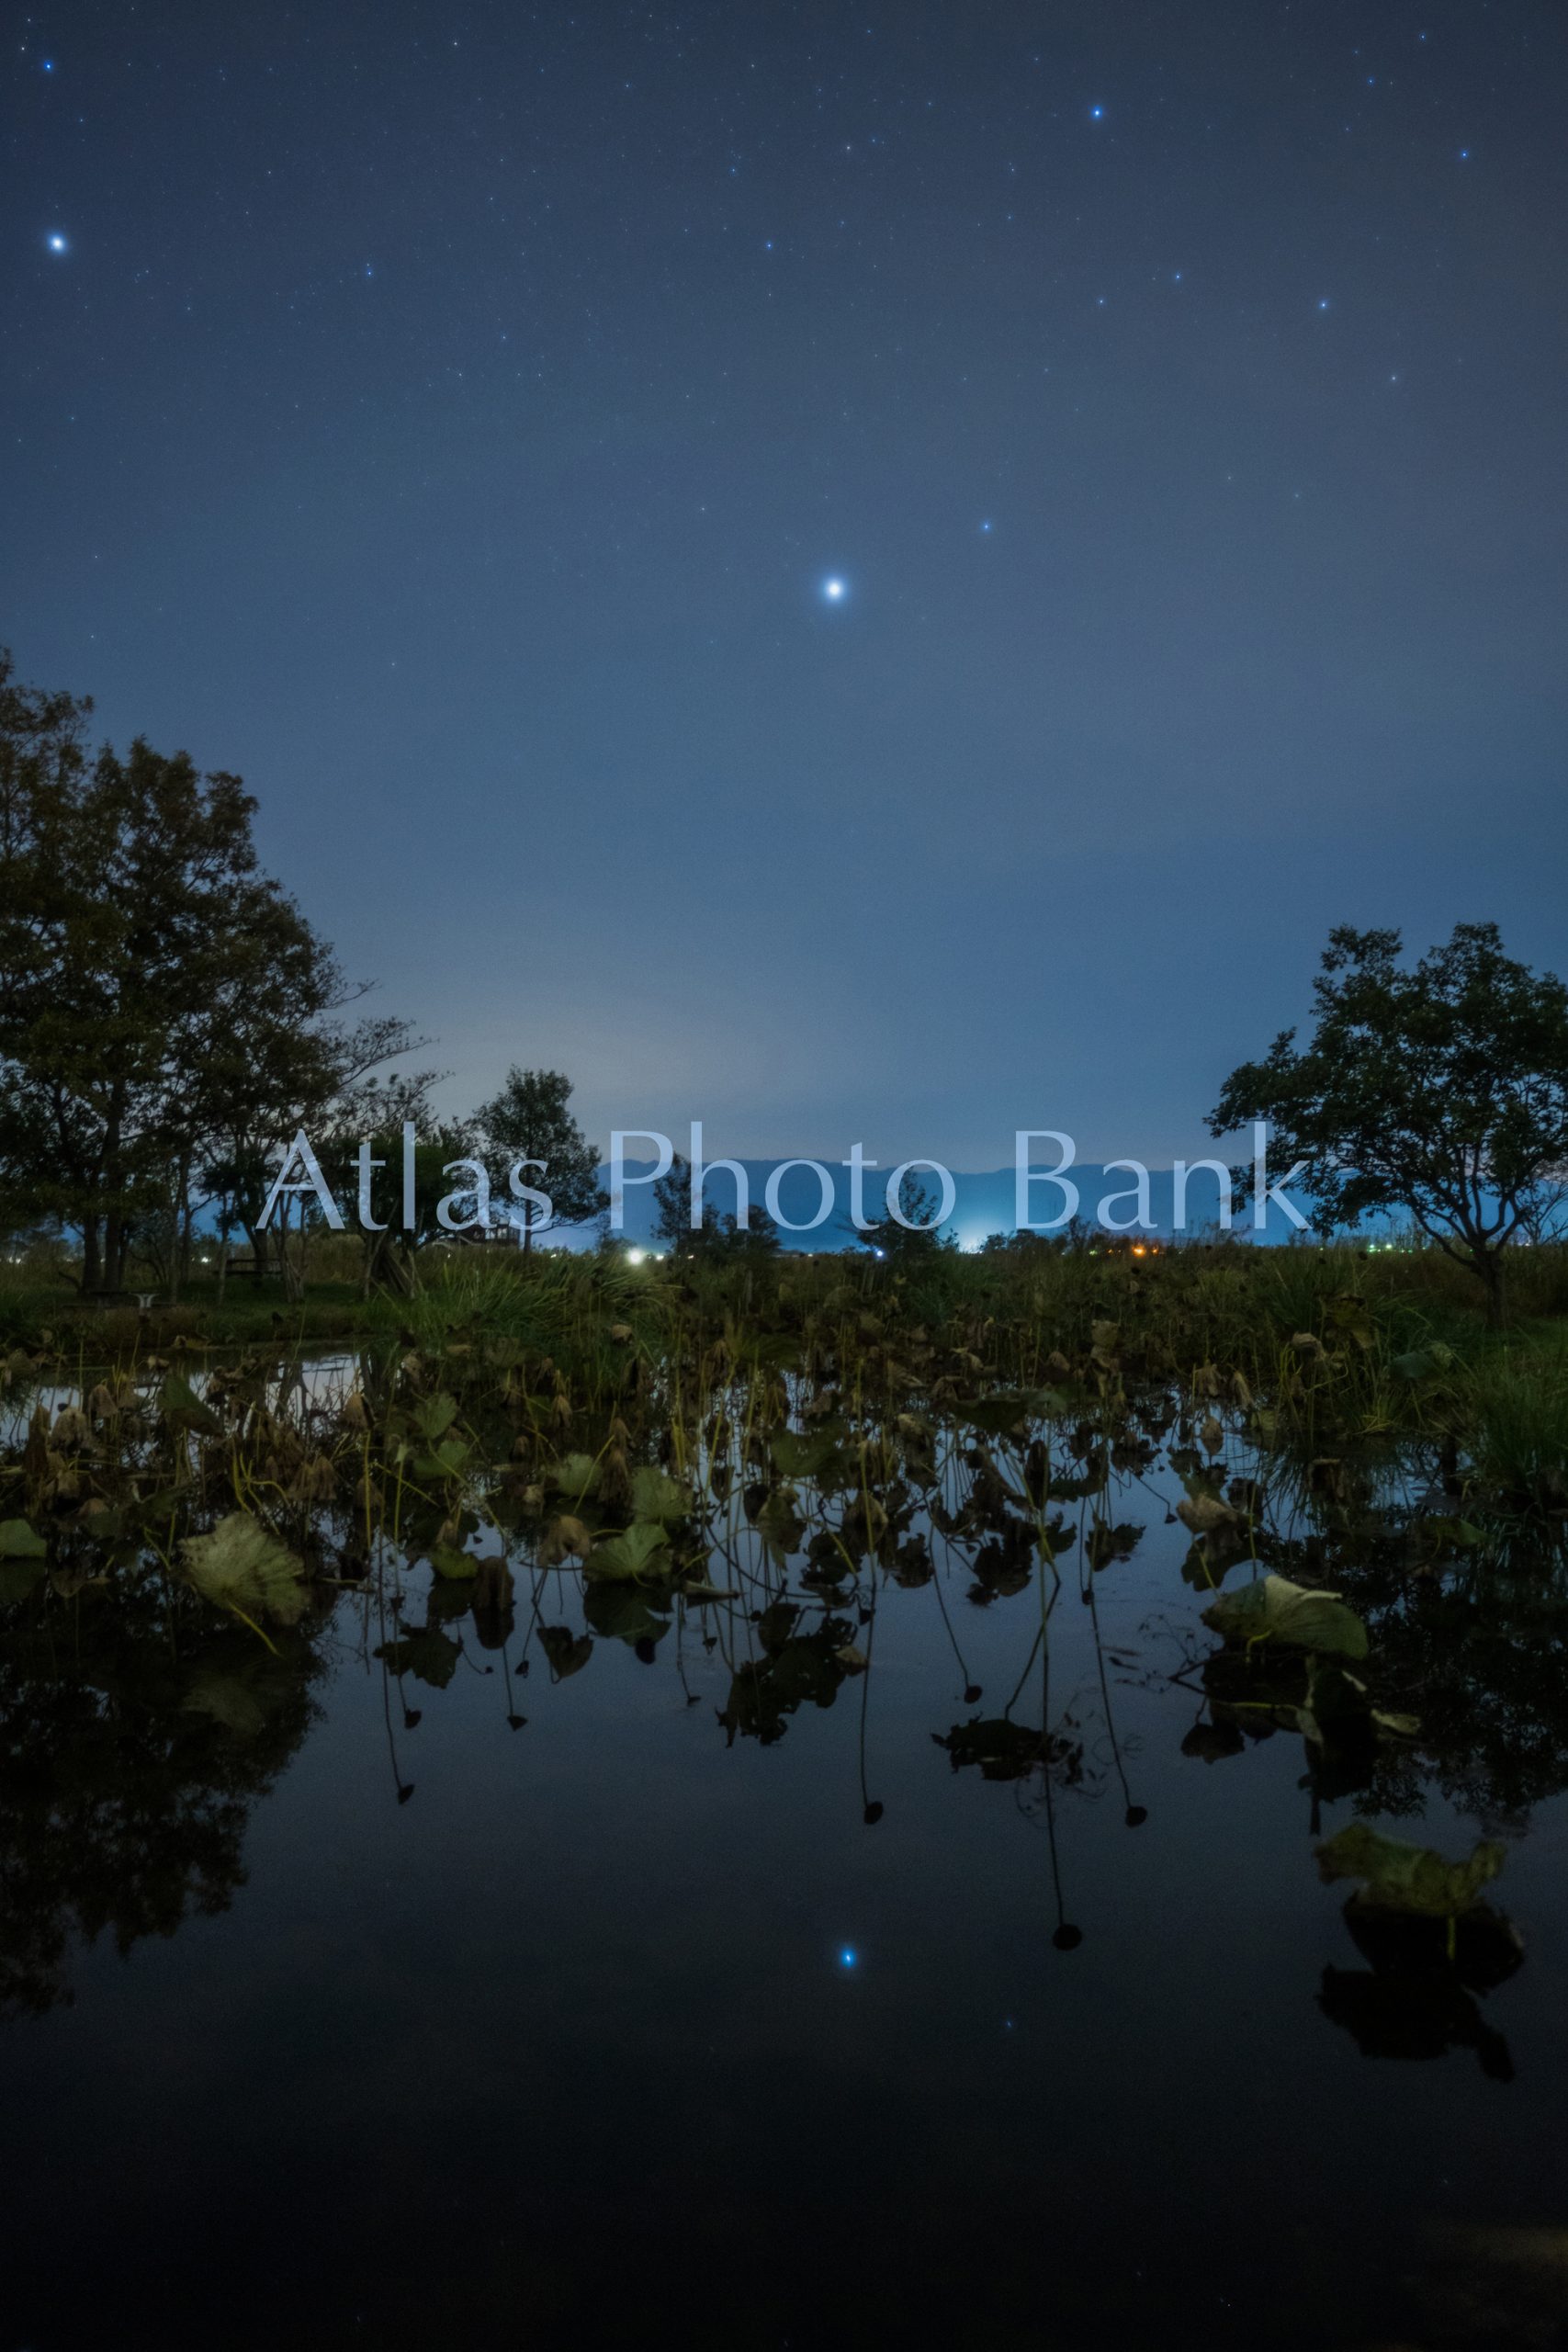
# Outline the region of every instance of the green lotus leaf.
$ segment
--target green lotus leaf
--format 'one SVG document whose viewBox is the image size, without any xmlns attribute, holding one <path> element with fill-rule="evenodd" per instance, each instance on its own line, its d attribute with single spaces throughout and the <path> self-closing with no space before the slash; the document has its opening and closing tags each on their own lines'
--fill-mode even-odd
<svg viewBox="0 0 1568 2352">
<path fill-rule="evenodd" d="M 254 1515 L 243 1510 L 230 1513 L 209 1535 L 186 1539 L 179 1549 L 182 1574 L 201 1597 L 218 1606 L 250 1619 L 266 1615 L 285 1624 L 297 1623 L 304 1608 L 303 1565 Z"/>
<path fill-rule="evenodd" d="M 635 1472 L 632 1480 L 632 1510 L 635 1521 L 670 1524 L 688 1515 L 690 1509 L 690 1498 L 684 1487 L 663 1472 L 650 1465 L 645 1465 Z"/>
<path fill-rule="evenodd" d="M 1381 1835 L 1364 1822 L 1354 1822 L 1315 1849 L 1320 1873 L 1325 1883 L 1347 1877 L 1363 1882 L 1357 1899 L 1369 1907 L 1451 1918 L 1477 1906 L 1483 1888 L 1498 1876 L 1506 1858 L 1506 1848 L 1498 1841 L 1481 1841 L 1464 1862 L 1450 1862 L 1436 1851 Z"/>
<path fill-rule="evenodd" d="M 431 1546 L 429 1554 L 431 1563 L 437 1576 L 454 1581 L 468 1581 L 478 1577 L 479 1563 L 475 1555 L 457 1545 L 438 1542 Z"/>
<path fill-rule="evenodd" d="M 579 1502 L 597 1491 L 600 1479 L 600 1464 L 594 1458 L 583 1453 L 575 1453 L 565 1456 L 550 1467 L 547 1474 L 549 1483 L 570 1500 Z"/>
<path fill-rule="evenodd" d="M 166 1426 L 172 1430 L 188 1430 L 209 1436 L 220 1434 L 222 1424 L 218 1416 L 197 1396 L 188 1382 L 178 1374 L 171 1373 L 164 1382 L 159 1399 L 159 1411 Z"/>
<path fill-rule="evenodd" d="M 596 1542 L 584 1566 L 589 1578 L 608 1582 L 625 1582 L 660 1578 L 669 1572 L 668 1538 L 663 1528 L 646 1522 L 636 1522 L 622 1533 Z"/>
<path fill-rule="evenodd" d="M 1221 1593 L 1203 1612 L 1203 1622 L 1228 1640 L 1248 1643 L 1268 1639 L 1304 1650 L 1363 1659 L 1369 1652 L 1365 1624 L 1336 1594 L 1303 1588 L 1280 1576 L 1269 1573 L 1232 1593 Z"/>
</svg>

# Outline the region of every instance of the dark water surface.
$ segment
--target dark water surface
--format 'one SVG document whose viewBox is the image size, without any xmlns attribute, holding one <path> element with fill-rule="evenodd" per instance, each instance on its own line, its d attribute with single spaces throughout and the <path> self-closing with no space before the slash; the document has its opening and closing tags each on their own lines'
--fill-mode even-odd
<svg viewBox="0 0 1568 2352">
<path fill-rule="evenodd" d="M 733 1663 L 759 1643 L 747 1605 L 687 1610 L 644 1661 L 612 1624 L 580 1671 L 554 1679 L 536 1626 L 583 1624 L 577 1578 L 548 1578 L 533 1634 L 525 1571 L 511 1638 L 486 1648 L 472 1615 L 446 1623 L 462 1653 L 389 1683 L 373 1653 L 396 1629 L 364 1595 L 345 1594 L 315 1640 L 316 1679 L 234 1730 L 189 1707 L 161 1724 L 146 1691 L 121 1710 L 120 1758 L 90 1763 L 12 1665 L 6 1947 L 25 1990 L 0 2033 L 6 2158 L 0 2204 L 5 2346 L 517 2344 L 1531 2346 L 1567 2343 L 1568 1800 L 1554 1794 L 1500 1823 L 1446 1801 L 1443 1767 L 1422 1751 L 1402 1783 L 1425 1809 L 1379 1825 L 1459 1856 L 1484 1829 L 1510 1845 L 1494 1895 L 1525 1939 L 1524 1964 L 1489 1993 L 1441 1975 L 1424 1991 L 1371 1965 L 1316 1871 L 1304 1741 L 1283 1731 L 1216 1758 L 1182 1751 L 1201 1711 L 1202 1600 L 1178 1572 L 1190 1540 L 1143 1486 L 1112 1513 L 1151 1521 L 1140 1546 L 1091 1577 L 1069 1550 L 1040 1655 L 1041 1582 L 975 1606 L 964 1571 L 836 1611 L 871 1663 L 814 1702 L 804 1653 L 765 1706 L 728 1736 Z M 993 1779 L 932 1738 L 1004 1713 L 1054 1735 L 1051 1767 Z M 117 1951 L 114 1924 L 141 1906 L 165 1927 Z M 1327 1797 L 1318 1835 L 1354 1818 L 1354 1799 Z M 404 1621 L 422 1626 L 426 1577 L 413 1577 Z M 805 1632 L 822 1611 L 790 1573 Z"/>
</svg>

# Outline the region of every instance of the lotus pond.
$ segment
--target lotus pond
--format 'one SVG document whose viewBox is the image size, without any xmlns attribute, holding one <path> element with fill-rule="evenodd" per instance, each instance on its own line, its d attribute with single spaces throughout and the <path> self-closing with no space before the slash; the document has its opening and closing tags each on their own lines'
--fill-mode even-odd
<svg viewBox="0 0 1568 2352">
<path fill-rule="evenodd" d="M 547 1349 L 470 1299 L 352 1355 L 136 1353 L 99 1369 L 14 1353 L 0 1404 L 0 2052 L 8 2160 L 0 2214 L 0 2346 L 706 2343 L 1518 2347 L 1568 2343 L 1568 1573 L 1553 1488 L 1529 1510 L 1483 1490 L 1442 1408 L 1373 1442 L 1325 1401 L 1368 1350 L 1303 1333 L 1270 1387 L 1223 1353 L 1162 1359 L 1127 1314 L 1021 1340 L 1000 1320 L 938 1323 L 844 1286 L 762 1325 L 646 1306 L 606 1272 Z"/>
</svg>

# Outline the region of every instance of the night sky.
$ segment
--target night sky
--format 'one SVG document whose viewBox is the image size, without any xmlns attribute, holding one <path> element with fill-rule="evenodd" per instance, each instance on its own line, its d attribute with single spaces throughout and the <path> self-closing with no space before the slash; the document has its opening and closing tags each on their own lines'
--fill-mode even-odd
<svg viewBox="0 0 1568 2352">
<path fill-rule="evenodd" d="M 936 1152 L 966 1168 L 1007 1161 L 1014 1125 L 1068 1127 L 1085 1157 L 1193 1151 L 1226 1070 L 1298 1017 L 1330 923 L 1396 924 L 1422 949 L 1461 919 L 1497 919 L 1514 954 L 1565 967 L 1562 579 L 1568 20 L 1554 5 L 943 6 L 215 8 L 153 4 L 11 14 L 6 40 L 1 628 L 25 678 L 94 694 L 101 729 L 241 771 L 260 799 L 261 848 L 354 971 L 435 1036 L 449 1108 L 471 1107 L 513 1059 L 569 1069 L 589 1132 L 705 1118 L 709 1152 Z"/>
</svg>

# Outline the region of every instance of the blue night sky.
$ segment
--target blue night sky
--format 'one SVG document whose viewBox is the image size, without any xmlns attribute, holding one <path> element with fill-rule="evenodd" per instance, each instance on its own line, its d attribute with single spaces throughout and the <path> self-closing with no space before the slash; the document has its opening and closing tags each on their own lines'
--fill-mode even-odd
<svg viewBox="0 0 1568 2352">
<path fill-rule="evenodd" d="M 710 1152 L 938 1153 L 958 1167 L 1005 1164 L 1015 1125 L 1069 1128 L 1084 1158 L 1195 1151 L 1224 1072 L 1299 1017 L 1330 923 L 1397 923 L 1420 950 L 1461 919 L 1496 919 L 1516 956 L 1564 966 L 1562 610 L 1568 25 L 1557 6 L 965 5 L 523 8 L 370 4 L 246 11 L 152 4 L 9 13 L 6 56 L 3 636 L 25 677 L 96 695 L 101 729 L 241 771 L 260 799 L 261 848 L 349 967 L 435 1037 L 449 1108 L 470 1107 L 514 1060 L 569 1069 L 589 1133 L 705 1118 Z"/>
</svg>

